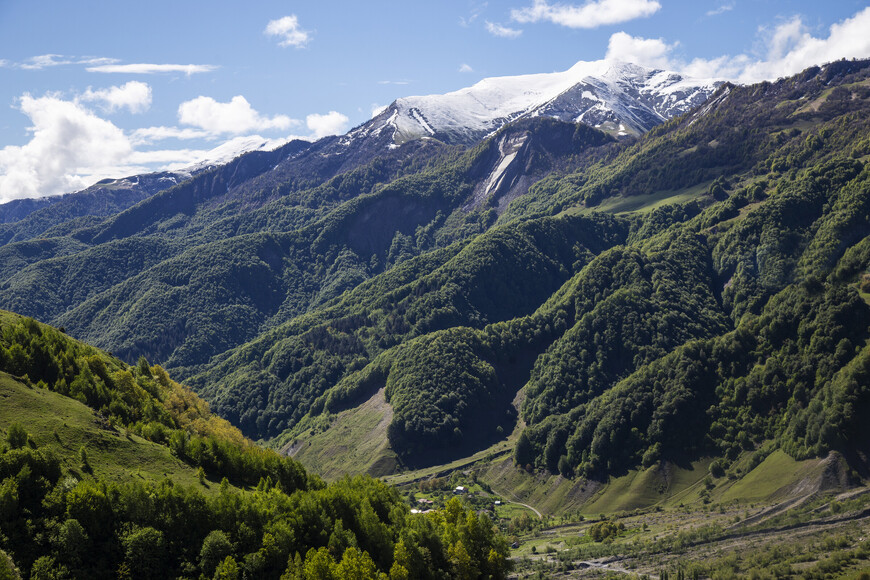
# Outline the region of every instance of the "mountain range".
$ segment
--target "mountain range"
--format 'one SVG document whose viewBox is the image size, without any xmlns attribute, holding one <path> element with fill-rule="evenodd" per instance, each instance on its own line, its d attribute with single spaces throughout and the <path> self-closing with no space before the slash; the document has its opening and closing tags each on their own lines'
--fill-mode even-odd
<svg viewBox="0 0 870 580">
<path fill-rule="evenodd" d="M 780 448 L 799 459 L 839 451 L 862 470 L 867 434 L 852 410 L 869 405 L 862 386 L 867 367 L 868 309 L 863 278 L 868 268 L 868 61 L 840 61 L 773 83 L 739 86 L 614 62 L 581 63 L 562 73 L 490 79 L 451 94 L 401 99 L 350 133 L 313 142 L 293 141 L 273 151 L 254 151 L 183 178 L 162 173 L 101 184 L 46 205 L 20 202 L 0 207 L 0 306 L 48 322 L 131 363 L 144 356 L 190 385 L 245 434 L 289 451 L 318 470 L 388 472 L 471 456 L 509 435 L 516 464 L 570 477 L 599 478 L 658 462 L 720 456 L 725 470 L 742 454 Z M 336 440 L 347 430 L 370 451 L 336 459 Z"/>
<path fill-rule="evenodd" d="M 410 140 L 434 136 L 445 142 L 472 145 L 510 121 L 540 116 L 550 117 L 569 122 L 581 122 L 604 130 L 616 136 L 637 135 L 704 102 L 723 81 L 693 80 L 674 72 L 652 69 L 617 61 L 580 62 L 565 72 L 484 79 L 473 86 L 449 94 L 401 98 L 339 140 L 340 145 L 360 148 L 359 141 L 373 141 L 372 137 L 388 133 L 388 146 L 396 146 Z M 113 180 L 107 179 L 85 190 L 67 203 L 85 204 L 85 196 L 100 193 L 100 199 L 110 197 L 109 190 L 142 190 L 140 194 L 132 196 L 126 207 L 160 190 L 210 168 L 226 164 L 243 153 L 266 150 L 275 142 L 257 137 L 234 139 L 210 151 L 202 161 L 182 169 Z M 52 196 L 42 198 L 17 200 L 0 205 L 0 223 L 16 221 L 37 210 L 64 200 L 66 196 Z M 106 215 L 98 203 L 92 203 L 83 215 Z M 111 205 L 114 212 L 125 208 L 120 205 Z M 338 154 L 334 149 L 327 149 L 325 155 Z"/>
</svg>

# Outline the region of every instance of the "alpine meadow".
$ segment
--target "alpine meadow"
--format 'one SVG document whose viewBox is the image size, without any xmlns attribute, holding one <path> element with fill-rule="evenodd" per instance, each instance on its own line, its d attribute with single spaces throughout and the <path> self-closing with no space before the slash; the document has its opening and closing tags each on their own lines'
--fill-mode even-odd
<svg viewBox="0 0 870 580">
<path fill-rule="evenodd" d="M 687 73 L 613 57 L 615 33 L 605 60 L 579 62 L 563 72 L 488 77 L 455 92 L 399 98 L 347 132 L 321 136 L 318 125 L 336 117 L 309 115 L 310 138 L 252 139 L 203 161 L 94 180 L 62 194 L 21 195 L 0 206 L 0 579 L 427 579 L 586 578 L 688 579 L 867 578 L 870 564 L 870 59 L 824 57 L 800 72 L 759 82 Z M 531 36 L 534 22 L 605 4 L 559 5 L 537 1 L 511 13 L 510 28 L 486 20 L 488 32 L 506 42 Z M 270 22 L 261 40 L 304 49 L 326 32 L 302 30 L 295 16 Z M 294 132 L 302 121 L 260 115 L 244 99 L 250 126 Z M 9 146 L 0 150 L 0 200 L 13 172 Z M 161 126 L 128 135 L 173 134 L 194 130 Z M 78 107 L 102 97 L 89 87 L 70 102 Z M 210 104 L 197 100 L 197 108 L 179 108 L 180 123 Z M 210 70 L 180 69 L 179 84 Z M 0 59 L 1 74 L 27 66 Z M 151 67 L 93 61 L 89 67 Z"/>
</svg>

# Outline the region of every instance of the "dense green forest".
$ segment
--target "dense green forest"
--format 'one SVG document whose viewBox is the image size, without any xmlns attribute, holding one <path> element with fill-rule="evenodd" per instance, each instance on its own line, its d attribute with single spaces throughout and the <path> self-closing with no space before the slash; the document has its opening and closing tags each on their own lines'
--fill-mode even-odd
<svg viewBox="0 0 870 580">
<path fill-rule="evenodd" d="M 858 471 L 865 470 L 867 435 L 858 418 L 867 407 L 870 237 L 870 61 L 838 61 L 779 81 L 747 86 L 724 85 L 703 106 L 636 139 L 617 141 L 592 128 L 539 118 L 508 126 L 469 149 L 429 139 L 339 154 L 339 137 L 297 155 L 289 153 L 269 171 L 258 172 L 255 158 L 238 174 L 217 168 L 104 219 L 60 221 L 39 235 L 0 246 L 7 276 L 0 284 L 0 305 L 44 319 L 135 364 L 141 355 L 170 369 L 246 435 L 280 447 L 330 429 L 336 416 L 382 393 L 392 412 L 386 436 L 402 468 L 442 462 L 486 448 L 524 423 L 513 457 L 522 468 L 598 479 L 664 460 L 679 462 L 715 455 L 720 474 L 744 451 L 763 455 L 778 447 L 797 459 L 839 450 Z M 500 139 L 525 139 L 522 186 L 481 198 L 482 185 L 500 163 Z M 133 425 L 146 424 L 115 401 L 84 392 L 85 400 Z M 177 451 L 196 464 L 199 445 Z M 80 369 L 62 378 L 70 390 Z"/>
<path fill-rule="evenodd" d="M 0 412 L 4 435 L 0 448 L 0 522 L 1 570 L 7 570 L 7 556 L 22 575 L 33 579 L 206 577 L 237 578 L 504 578 L 508 570 L 506 543 L 487 516 L 479 516 L 454 499 L 443 511 L 414 515 L 395 490 L 371 478 L 359 476 L 326 485 L 291 459 L 254 445 L 226 421 L 211 414 L 203 400 L 143 358 L 133 367 L 31 319 L 0 312 L 0 393 L 6 411 L 29 399 L 47 402 L 31 411 L 39 417 L 61 408 L 62 415 L 47 423 L 19 424 L 18 417 Z M 155 444 L 167 448 L 173 457 L 198 471 L 199 484 L 188 485 L 166 476 L 155 481 L 141 475 L 146 448 Z M 92 445 L 69 449 L 65 442 L 73 437 L 75 406 L 89 409 L 82 429 L 114 433 L 135 450 L 129 463 L 101 449 L 108 439 L 91 435 Z M 106 470 L 121 468 L 122 477 L 107 477 Z"/>
<path fill-rule="evenodd" d="M 720 456 L 722 472 L 741 452 L 759 449 L 758 462 L 776 445 L 798 459 L 839 450 L 862 470 L 868 442 L 856 418 L 869 402 L 864 381 L 870 334 L 865 280 L 869 265 L 870 199 L 866 161 L 870 152 L 870 126 L 857 112 L 868 107 L 862 66 L 839 63 L 770 85 L 723 88 L 706 114 L 674 121 L 579 174 L 547 178 L 511 206 L 495 228 L 474 239 L 475 243 L 555 218 L 515 218 L 518 205 L 554 213 L 556 222 L 588 232 L 587 221 L 570 224 L 575 215 L 601 219 L 594 193 L 603 181 L 612 192 L 618 182 L 641 199 L 663 185 L 653 180 L 641 184 L 637 164 L 655 168 L 658 159 L 681 158 L 682 185 L 702 184 L 693 201 L 610 217 L 598 224 L 613 242 L 582 246 L 569 278 L 534 311 L 523 317 L 485 320 L 455 318 L 451 328 L 418 329 L 401 299 L 379 302 L 365 293 L 366 283 L 336 302 L 364 305 L 355 312 L 376 312 L 392 323 L 372 336 L 369 322 L 344 331 L 370 363 L 362 369 L 358 358 L 288 436 L 304 439 L 306 430 L 328 428 L 330 415 L 355 404 L 383 385 L 395 412 L 389 433 L 392 448 L 410 465 L 432 457 L 432 440 L 454 449 L 454 458 L 483 447 L 510 427 L 511 397 L 526 383 L 520 416 L 528 425 L 516 448 L 516 462 L 525 468 L 597 478 L 665 460 L 681 462 L 704 456 Z M 735 138 L 727 156 L 725 135 L 736 125 L 735 120 L 755 123 L 747 138 Z M 371 337 L 406 336 L 402 344 L 382 353 L 371 346 Z M 820 87 L 838 73 L 849 94 Z M 234 355 L 254 361 L 275 361 L 246 347 Z M 465 438 L 466 411 L 476 428 L 490 431 Z M 390 296 L 392 278 L 380 276 L 381 296 Z M 495 301 L 501 298 L 497 283 L 486 286 Z M 715 154 L 696 145 L 718 140 Z M 491 410 L 482 417 L 475 403 L 482 399 Z M 801 112 L 813 100 L 820 100 L 817 111 Z M 781 97 L 754 101 L 759 91 Z M 527 263 L 518 253 L 506 262 Z M 693 155 L 704 156 L 693 169 Z"/>
</svg>

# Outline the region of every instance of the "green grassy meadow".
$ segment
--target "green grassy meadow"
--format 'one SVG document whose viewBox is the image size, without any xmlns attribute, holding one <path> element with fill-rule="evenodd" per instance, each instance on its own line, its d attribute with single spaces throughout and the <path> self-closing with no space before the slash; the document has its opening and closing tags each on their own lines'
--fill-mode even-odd
<svg viewBox="0 0 870 580">
<path fill-rule="evenodd" d="M 0 406 L 4 407 L 0 419 L 0 431 L 4 436 L 12 423 L 18 423 L 24 427 L 35 445 L 48 448 L 59 458 L 65 471 L 79 478 L 88 477 L 91 473 L 98 478 L 119 481 L 136 479 L 157 482 L 169 477 L 176 483 L 184 485 L 200 485 L 195 469 L 185 464 L 171 454 L 168 448 L 148 441 L 103 422 L 93 410 L 76 400 L 25 383 L 9 374 L 0 372 Z M 92 473 L 83 471 L 79 453 L 84 447 Z"/>
</svg>

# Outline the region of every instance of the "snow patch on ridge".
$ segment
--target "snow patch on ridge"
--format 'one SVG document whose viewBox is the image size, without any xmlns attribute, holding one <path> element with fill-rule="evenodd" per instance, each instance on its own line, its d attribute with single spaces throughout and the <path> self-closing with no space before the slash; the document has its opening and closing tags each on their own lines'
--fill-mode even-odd
<svg viewBox="0 0 870 580">
<path fill-rule="evenodd" d="M 234 138 L 210 150 L 196 163 L 176 169 L 175 172 L 191 174 L 213 166 L 222 165 L 228 163 L 240 155 L 253 151 L 268 151 L 273 150 L 287 143 L 290 139 L 268 139 L 257 135 Z"/>
</svg>

